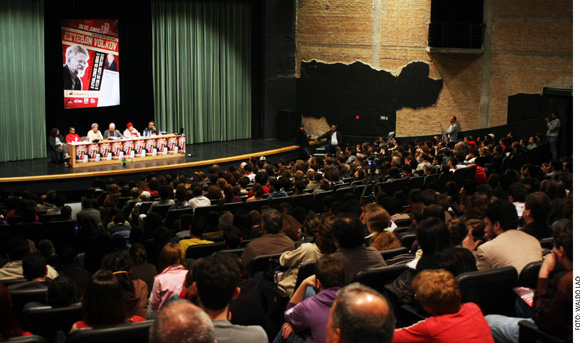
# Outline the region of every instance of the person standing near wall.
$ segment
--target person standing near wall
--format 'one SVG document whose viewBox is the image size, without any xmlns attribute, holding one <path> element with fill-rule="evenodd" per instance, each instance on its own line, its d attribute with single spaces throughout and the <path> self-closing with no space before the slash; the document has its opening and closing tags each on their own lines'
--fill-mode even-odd
<svg viewBox="0 0 580 343">
<path fill-rule="evenodd" d="M 447 131 L 446 131 L 448 146 L 449 148 L 453 148 L 453 146 L 457 143 L 458 139 L 458 128 L 456 116 L 451 116 L 450 119 L 450 125 Z"/>
<path fill-rule="evenodd" d="M 546 135 L 548 138 L 549 143 L 552 157 L 552 159 L 558 159 L 558 151 L 557 147 L 558 139 L 560 131 L 561 124 L 560 119 L 558 112 L 554 112 L 551 116 L 551 121 L 550 118 L 546 118 L 547 127 L 547 131 Z"/>
</svg>

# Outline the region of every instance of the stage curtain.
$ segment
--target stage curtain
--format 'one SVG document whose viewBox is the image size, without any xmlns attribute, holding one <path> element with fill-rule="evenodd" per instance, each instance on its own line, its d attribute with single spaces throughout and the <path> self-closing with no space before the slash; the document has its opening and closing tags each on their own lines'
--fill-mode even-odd
<svg viewBox="0 0 580 343">
<path fill-rule="evenodd" d="M 184 1 L 152 0 L 153 68 L 155 116 L 159 128 L 177 132 L 183 126 L 187 139 L 187 143 L 196 143 L 251 138 L 251 3 L 247 1 Z"/>
<path fill-rule="evenodd" d="M 0 14 L 0 115 L 2 119 L 0 126 L 0 162 L 46 157 L 47 153 L 47 133 L 45 121 L 44 30 L 44 0 L 7 0 L 2 2 Z"/>
</svg>

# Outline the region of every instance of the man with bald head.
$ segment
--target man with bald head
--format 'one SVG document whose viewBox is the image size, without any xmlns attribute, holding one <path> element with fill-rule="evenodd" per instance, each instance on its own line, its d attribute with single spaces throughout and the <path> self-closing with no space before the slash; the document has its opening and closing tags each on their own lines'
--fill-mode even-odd
<svg viewBox="0 0 580 343">
<path fill-rule="evenodd" d="M 374 343 L 388 343 L 392 342 L 393 335 L 395 324 L 394 316 L 385 298 L 379 293 L 372 289 L 357 283 L 353 283 L 339 290 L 336 300 L 330 310 L 330 316 L 327 326 L 326 343 L 353 343 L 357 342 Z"/>
<path fill-rule="evenodd" d="M 176 343 L 211 343 L 215 342 L 215 331 L 212 322 L 206 313 L 198 307 L 186 300 L 179 300 L 170 303 L 166 306 L 158 313 L 150 330 L 149 342 L 154 343 L 163 343 L 167 342 Z"/>
<path fill-rule="evenodd" d="M 109 126 L 108 130 L 105 131 L 103 135 L 104 137 L 104 139 L 120 139 L 124 137 L 122 133 L 118 130 L 117 131 L 115 123 L 110 123 Z"/>
</svg>

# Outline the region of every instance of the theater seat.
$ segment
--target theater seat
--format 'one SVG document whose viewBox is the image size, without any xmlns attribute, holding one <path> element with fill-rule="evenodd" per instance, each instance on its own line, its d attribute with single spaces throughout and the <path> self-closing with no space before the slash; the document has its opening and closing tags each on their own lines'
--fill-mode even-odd
<svg viewBox="0 0 580 343">
<path fill-rule="evenodd" d="M 565 340 L 555 337 L 544 332 L 538 329 L 535 324 L 525 320 L 518 323 L 519 327 L 519 337 L 518 342 L 521 343 L 564 343 Z"/>
<path fill-rule="evenodd" d="M 396 248 L 385 250 L 379 251 L 383 257 L 384 260 L 386 261 L 395 257 L 399 255 L 409 253 L 409 249 L 403 246 L 403 247 Z"/>
<path fill-rule="evenodd" d="M 24 310 L 18 317 L 23 329 L 37 335 L 43 336 L 50 342 L 55 342 L 57 335 L 64 337 L 68 334 L 72 326 L 75 322 L 83 319 L 81 304 L 77 303 L 67 307 L 55 308 L 48 306 L 33 308 Z M 61 330 L 62 334 L 56 334 Z"/>
<path fill-rule="evenodd" d="M 517 286 L 531 288 L 535 289 L 537 285 L 538 277 L 541 266 L 544 261 L 535 261 L 537 262 L 532 262 L 528 264 L 521 270 L 518 281 Z"/>
<path fill-rule="evenodd" d="M 43 304 L 46 303 L 46 299 L 47 289 L 20 289 L 10 291 L 11 298 L 13 306 L 14 313 L 18 316 L 22 311 L 24 305 L 30 302 L 38 302 Z"/>
<path fill-rule="evenodd" d="M 69 334 L 66 340 L 67 343 L 137 343 L 148 342 L 149 330 L 154 320 L 148 320 L 146 321 L 140 322 L 90 328 L 85 328 L 76 330 Z"/>
<path fill-rule="evenodd" d="M 383 293 L 384 285 L 392 282 L 407 269 L 408 269 L 405 264 L 391 266 L 371 268 L 358 272 L 354 278 L 353 282 L 357 282 L 361 283 L 378 291 Z"/>
<path fill-rule="evenodd" d="M 220 242 L 209 244 L 191 245 L 186 251 L 186 259 L 195 259 L 212 255 L 212 254 L 225 248 L 225 242 Z"/>
<path fill-rule="evenodd" d="M 248 273 L 252 276 L 258 272 L 266 270 L 270 264 L 270 260 L 274 261 L 278 261 L 282 253 L 274 253 L 270 254 L 266 254 L 255 256 L 250 262 L 248 266 Z"/>
<path fill-rule="evenodd" d="M 32 336 L 24 336 L 9 338 L 11 339 L 0 340 L 0 342 L 5 343 L 49 343 L 46 339 L 41 336 L 34 335 Z"/>
<path fill-rule="evenodd" d="M 300 264 L 297 276 L 297 278 L 295 286 L 295 292 L 298 287 L 303 281 L 305 279 L 314 274 L 314 268 L 316 261 L 314 260 L 312 261 L 307 261 Z"/>
<path fill-rule="evenodd" d="M 456 277 L 462 293 L 462 302 L 474 302 L 479 306 L 484 315 L 493 314 L 499 314 L 509 316 L 514 315 L 515 299 L 516 295 L 511 288 L 515 287 L 518 281 L 518 274 L 516 269 L 510 266 L 490 270 L 467 272 Z"/>
</svg>

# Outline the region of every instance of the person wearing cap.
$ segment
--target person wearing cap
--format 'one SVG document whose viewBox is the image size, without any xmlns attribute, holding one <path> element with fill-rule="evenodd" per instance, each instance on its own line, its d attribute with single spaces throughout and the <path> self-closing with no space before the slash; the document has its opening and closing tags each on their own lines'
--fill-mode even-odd
<svg viewBox="0 0 580 343">
<path fill-rule="evenodd" d="M 123 138 L 123 136 L 119 130 L 116 130 L 116 126 L 114 123 L 110 123 L 109 126 L 108 131 L 107 129 L 104 133 L 104 138 L 107 139 L 119 139 Z"/>
<path fill-rule="evenodd" d="M 131 122 L 130 122 L 126 124 L 126 129 L 123 134 L 125 138 L 140 137 L 141 135 L 138 130 L 136 130 Z"/>
<path fill-rule="evenodd" d="M 93 123 L 91 126 L 92 129 L 87 133 L 87 140 L 90 142 L 92 142 L 96 140 L 99 141 L 103 140 L 103 136 L 99 130 L 98 129 L 99 125 L 97 123 Z"/>
</svg>

